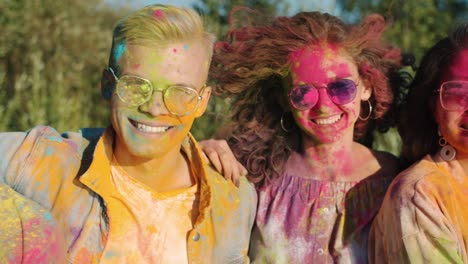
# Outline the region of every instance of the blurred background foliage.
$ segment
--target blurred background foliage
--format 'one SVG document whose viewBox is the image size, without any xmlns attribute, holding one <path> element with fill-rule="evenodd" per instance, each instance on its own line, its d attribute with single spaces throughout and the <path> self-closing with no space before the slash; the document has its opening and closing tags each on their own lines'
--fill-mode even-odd
<svg viewBox="0 0 468 264">
<path fill-rule="evenodd" d="M 111 43 L 111 35 L 114 24 L 134 7 L 127 5 L 111 5 L 112 1 L 82 0 L 78 1 L 66 0 L 1 0 L 0 5 L 0 30 L 2 37 L 0 44 L 0 131 L 11 131 L 26 130 L 38 124 L 50 125 L 61 131 L 76 130 L 82 127 L 102 127 L 109 124 L 109 105 L 100 98 L 100 78 L 102 69 L 106 66 Z M 468 0 L 335 0 L 336 14 L 349 22 L 358 22 L 364 15 L 377 12 L 386 16 L 392 22 L 386 37 L 404 51 L 415 55 L 417 64 L 426 50 L 459 22 L 468 19 Z M 242 5 L 252 7 L 269 17 L 280 15 L 291 14 L 291 2 L 287 0 L 198 0 L 191 6 L 204 15 L 208 30 L 214 33 L 220 38 L 228 29 L 228 12 L 235 6 Z M 229 106 L 226 100 L 218 98 L 212 98 L 206 114 L 195 122 L 192 132 L 199 139 L 211 137 L 220 127 L 228 116 Z M 398 134 L 394 131 L 386 134 L 377 134 L 375 147 L 397 153 L 399 148 Z M 299 2 L 308 0 L 292 0 Z"/>
</svg>

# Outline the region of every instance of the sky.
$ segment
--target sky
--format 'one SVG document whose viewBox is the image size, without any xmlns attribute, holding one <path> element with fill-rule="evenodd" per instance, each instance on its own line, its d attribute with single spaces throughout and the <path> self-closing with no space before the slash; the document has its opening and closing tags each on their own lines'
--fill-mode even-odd
<svg viewBox="0 0 468 264">
<path fill-rule="evenodd" d="M 329 0 L 325 1 L 321 0 L 287 0 L 290 6 L 290 15 L 302 10 L 309 11 L 316 11 L 327 12 L 334 15 L 339 15 L 339 9 L 335 0 Z M 195 3 L 199 1 L 195 0 L 133 0 L 131 4 L 138 8 L 151 4 L 159 3 L 162 4 L 168 4 L 178 6 L 191 7 Z M 117 2 L 124 3 L 129 1 L 121 0 L 106 0 L 109 2 Z"/>
</svg>

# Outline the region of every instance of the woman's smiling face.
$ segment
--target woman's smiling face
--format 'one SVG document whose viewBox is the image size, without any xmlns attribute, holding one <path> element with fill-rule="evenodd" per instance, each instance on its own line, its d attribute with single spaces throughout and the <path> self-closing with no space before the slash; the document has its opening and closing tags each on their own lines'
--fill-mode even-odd
<svg viewBox="0 0 468 264">
<path fill-rule="evenodd" d="M 313 145 L 317 145 L 335 142 L 347 135 L 352 139 L 354 125 L 360 113 L 360 101 L 369 99 L 371 93 L 370 89 L 366 89 L 362 83 L 359 76 L 357 67 L 353 60 L 337 47 L 329 44 L 318 46 L 307 46 L 291 53 L 289 57 L 289 62 L 291 66 L 292 84 L 287 92 L 296 87 L 302 85 L 312 85 L 318 89 L 318 95 L 317 102 L 310 109 L 302 110 L 298 110 L 290 103 L 291 110 L 297 124 L 301 128 L 304 140 L 312 141 Z M 341 79 L 345 79 L 353 81 L 357 86 L 356 96 L 350 102 L 343 104 L 338 104 L 332 101 L 327 92 L 327 86 Z"/>
<path fill-rule="evenodd" d="M 466 108 L 458 110 L 450 111 L 443 108 L 440 101 L 440 97 L 438 95 L 435 106 L 435 112 L 434 112 L 436 121 L 439 126 L 440 133 L 448 142 L 451 145 L 457 149 L 457 153 L 467 155 L 468 157 L 468 113 Z M 446 70 L 441 83 L 448 81 L 468 81 L 468 50 L 463 50 L 458 53 L 453 61 Z M 464 95 L 460 92 L 460 96 Z"/>
</svg>

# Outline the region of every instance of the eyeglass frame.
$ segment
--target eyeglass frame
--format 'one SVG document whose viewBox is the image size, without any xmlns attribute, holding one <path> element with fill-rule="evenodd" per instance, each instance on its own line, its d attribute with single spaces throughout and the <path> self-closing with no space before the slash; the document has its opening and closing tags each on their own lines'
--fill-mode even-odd
<svg viewBox="0 0 468 264">
<path fill-rule="evenodd" d="M 296 85 L 288 92 L 288 96 L 290 104 L 296 109 L 300 111 L 303 111 L 311 109 L 318 103 L 318 99 L 317 101 L 314 105 L 308 108 L 299 108 L 292 102 L 291 98 L 291 94 L 294 89 L 299 86 L 312 86 L 318 93 L 319 89 L 326 89 L 326 93 L 329 99 L 334 103 L 340 105 L 348 104 L 349 103 L 355 99 L 357 95 L 357 91 L 360 84 L 360 80 L 357 81 L 357 82 L 351 79 L 343 78 L 339 78 L 334 81 L 330 82 L 325 86 L 317 86 L 313 84 L 310 84 Z M 335 82 L 340 80 L 348 80 L 352 82 L 355 86 L 355 94 L 353 98 L 347 103 L 340 104 L 333 101 L 328 92 L 328 87 L 330 83 Z"/>
<path fill-rule="evenodd" d="M 440 84 L 439 89 L 435 90 L 434 89 L 434 93 L 438 93 L 439 95 L 439 101 L 443 109 L 447 111 L 457 111 L 460 109 L 455 109 L 451 110 L 446 108 L 446 105 L 445 107 L 442 99 L 442 95 L 443 85 L 447 83 L 454 82 L 458 82 L 467 83 L 468 85 L 468 81 L 460 80 L 451 80 L 449 81 L 445 81 Z"/>
<path fill-rule="evenodd" d="M 131 75 L 124 75 L 119 78 L 116 75 L 114 71 L 110 66 L 108 69 L 111 73 L 115 80 L 115 85 L 114 89 L 117 90 L 117 85 L 118 85 L 119 79 L 125 76 L 130 77 L 136 78 L 144 81 L 150 84 L 151 88 L 151 93 L 142 103 L 138 104 L 132 104 L 124 100 L 118 91 L 116 91 L 117 95 L 121 101 L 129 105 L 134 106 L 140 106 L 146 103 L 150 100 L 156 90 L 156 92 L 161 92 L 165 108 L 173 115 L 178 116 L 185 116 L 190 114 L 198 108 L 200 102 L 203 98 L 202 94 L 207 86 L 204 84 L 199 92 L 194 88 L 188 86 L 178 85 L 170 85 L 162 89 L 158 89 L 153 86 L 152 82 L 145 78 L 139 76 Z M 175 86 L 183 87 L 194 92 L 198 95 L 197 97 L 197 104 L 193 108 L 193 109 L 189 111 L 184 114 L 179 114 L 175 113 L 168 108 L 165 100 L 165 92 L 170 88 Z"/>
</svg>

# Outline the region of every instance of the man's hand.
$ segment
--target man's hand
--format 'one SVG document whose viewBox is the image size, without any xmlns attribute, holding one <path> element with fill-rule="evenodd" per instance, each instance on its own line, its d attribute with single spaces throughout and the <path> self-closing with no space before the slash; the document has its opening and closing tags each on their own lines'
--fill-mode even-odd
<svg viewBox="0 0 468 264">
<path fill-rule="evenodd" d="M 242 166 L 235 157 L 229 146 L 225 140 L 218 140 L 210 139 L 208 140 L 200 141 L 199 144 L 206 157 L 208 163 L 210 161 L 217 171 L 224 175 L 227 180 L 231 180 L 238 188 L 239 185 L 239 178 L 247 175 L 247 171 L 244 166 Z"/>
</svg>

